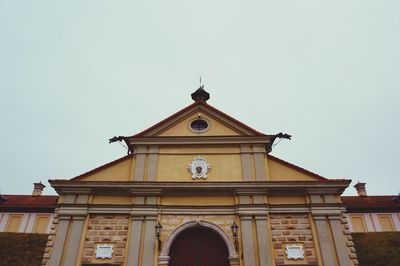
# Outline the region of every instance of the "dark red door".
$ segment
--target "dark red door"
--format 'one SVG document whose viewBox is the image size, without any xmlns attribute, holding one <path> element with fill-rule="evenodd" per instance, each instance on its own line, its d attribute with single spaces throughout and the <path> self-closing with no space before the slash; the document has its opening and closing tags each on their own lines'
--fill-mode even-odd
<svg viewBox="0 0 400 266">
<path fill-rule="evenodd" d="M 228 251 L 225 243 L 217 233 L 209 229 L 200 227 L 194 227 L 196 228 L 191 228 L 184 231 L 175 239 L 171 247 L 169 256 L 171 257 L 169 266 L 229 266 L 228 255 Z"/>
</svg>

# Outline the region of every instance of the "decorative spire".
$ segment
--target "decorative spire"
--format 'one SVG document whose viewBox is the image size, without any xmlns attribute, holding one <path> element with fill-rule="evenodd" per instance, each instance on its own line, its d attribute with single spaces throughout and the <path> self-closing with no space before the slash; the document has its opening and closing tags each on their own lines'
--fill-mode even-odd
<svg viewBox="0 0 400 266">
<path fill-rule="evenodd" d="M 209 93 L 204 90 L 204 85 L 201 85 L 195 92 L 191 94 L 191 98 L 196 102 L 206 102 L 210 97 Z"/>
</svg>

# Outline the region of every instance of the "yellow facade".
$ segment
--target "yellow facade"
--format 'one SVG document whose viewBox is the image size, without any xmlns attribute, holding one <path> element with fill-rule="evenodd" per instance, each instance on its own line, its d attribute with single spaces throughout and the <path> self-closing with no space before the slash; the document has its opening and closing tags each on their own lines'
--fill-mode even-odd
<svg viewBox="0 0 400 266">
<path fill-rule="evenodd" d="M 9 216 L 5 231 L 8 232 L 18 232 L 21 224 L 23 215 L 21 214 L 13 214 Z"/>
<path fill-rule="evenodd" d="M 354 232 L 367 232 L 367 229 L 365 221 L 364 216 L 360 215 L 352 215 L 350 216 L 352 227 Z"/>
<path fill-rule="evenodd" d="M 210 147 L 195 148 L 187 147 L 178 147 L 164 147 L 160 148 L 158 161 L 156 166 L 157 170 L 156 181 L 192 181 L 191 174 L 187 171 L 183 171 L 195 157 L 201 155 L 212 165 L 218 165 L 218 167 L 212 167 L 208 175 L 207 181 L 243 181 L 240 147 Z M 108 168 L 91 174 L 80 180 L 88 181 L 129 181 L 133 179 L 135 157 L 129 157 L 124 160 L 115 164 Z M 264 180 L 277 181 L 316 181 L 315 177 L 295 170 L 282 163 L 265 156 L 265 165 L 269 172 L 268 177 Z M 255 158 L 251 157 L 252 167 L 252 180 L 255 180 L 254 159 Z M 145 158 L 145 166 L 148 162 L 148 154 Z"/>
<path fill-rule="evenodd" d="M 83 179 L 86 181 L 111 181 L 109 180 L 118 181 L 127 181 L 131 180 L 131 177 L 132 165 L 135 161 L 131 158 L 126 158 L 117 164 L 105 169 L 88 175 Z"/>
<path fill-rule="evenodd" d="M 47 230 L 50 217 L 47 215 L 37 215 L 35 219 L 35 222 L 33 228 L 32 233 L 37 233 L 42 234 L 47 233 Z"/>
<path fill-rule="evenodd" d="M 231 128 L 226 125 L 224 125 L 219 121 L 216 120 L 208 115 L 205 115 L 200 112 L 196 112 L 193 114 L 188 116 L 188 117 L 169 128 L 159 134 L 159 136 L 199 136 L 199 134 L 191 131 L 189 126 L 190 122 L 196 119 L 200 116 L 204 119 L 210 124 L 210 128 L 206 131 L 201 134 L 203 136 L 230 136 L 228 135 L 236 136 L 240 135 L 238 132 Z"/>
<path fill-rule="evenodd" d="M 352 250 L 346 244 L 348 238 L 339 196 L 348 184 L 348 180 L 331 181 L 269 155 L 270 149 L 277 136 L 261 134 L 200 100 L 167 119 L 137 135 L 123 138 L 129 148 L 129 155 L 68 181 L 52 180 L 51 184 L 60 195 L 58 214 L 55 224 L 56 229 L 49 242 L 44 261 L 44 265 L 72 265 L 110 263 L 119 265 L 152 266 L 171 265 L 178 257 L 170 258 L 177 248 L 176 242 L 190 232 L 195 232 L 200 228 L 217 235 L 226 250 L 225 265 L 250 266 L 300 265 L 357 265 Z M 98 247 L 104 245 L 112 248 L 114 252 L 110 257 L 102 258 L 98 256 Z M 207 126 L 197 129 L 191 127 L 191 123 L 199 118 Z M 158 225 L 162 226 L 158 236 L 155 230 Z M 295 257 L 288 249 L 298 253 Z M 238 225 L 237 234 L 232 229 Z"/>
<path fill-rule="evenodd" d="M 394 227 L 393 222 L 391 216 L 392 215 L 386 214 L 378 214 L 378 217 L 379 221 L 382 231 L 394 231 Z"/>
</svg>

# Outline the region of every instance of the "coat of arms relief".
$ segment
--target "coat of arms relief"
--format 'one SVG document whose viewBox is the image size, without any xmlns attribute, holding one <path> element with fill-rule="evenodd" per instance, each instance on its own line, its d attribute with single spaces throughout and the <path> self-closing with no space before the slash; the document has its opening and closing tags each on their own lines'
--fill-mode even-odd
<svg viewBox="0 0 400 266">
<path fill-rule="evenodd" d="M 207 178 L 207 173 L 210 171 L 211 167 L 206 161 L 205 159 L 200 156 L 199 156 L 194 159 L 193 160 L 191 164 L 189 164 L 187 168 L 192 175 L 192 178 L 195 179 L 203 179 Z"/>
</svg>

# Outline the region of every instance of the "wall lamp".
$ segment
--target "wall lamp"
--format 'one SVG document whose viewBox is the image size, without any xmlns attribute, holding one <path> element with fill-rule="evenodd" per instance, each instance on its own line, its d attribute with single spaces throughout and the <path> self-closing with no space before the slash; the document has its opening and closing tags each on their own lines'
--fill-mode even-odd
<svg viewBox="0 0 400 266">
<path fill-rule="evenodd" d="M 232 231 L 232 235 L 233 235 L 235 246 L 235 250 L 238 251 L 238 245 L 237 241 L 238 231 L 239 226 L 234 222 L 236 221 L 234 221 L 231 227 Z"/>
<path fill-rule="evenodd" d="M 155 231 L 158 242 L 158 248 L 160 251 L 161 247 L 161 238 L 160 240 L 161 235 L 161 231 L 163 227 L 159 222 L 155 225 Z"/>
</svg>

